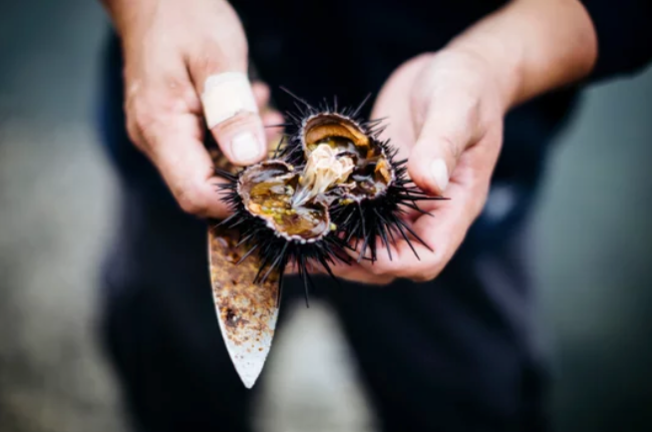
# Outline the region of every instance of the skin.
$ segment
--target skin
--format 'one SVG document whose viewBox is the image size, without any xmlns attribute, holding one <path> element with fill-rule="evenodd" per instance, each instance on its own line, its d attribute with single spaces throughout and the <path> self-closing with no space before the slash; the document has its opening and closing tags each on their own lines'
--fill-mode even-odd
<svg viewBox="0 0 652 432">
<path fill-rule="evenodd" d="M 125 107 L 128 134 L 132 141 L 155 165 L 182 209 L 188 213 L 202 217 L 223 217 L 227 215 L 227 207 L 216 192 L 215 184 L 221 181 L 214 173 L 212 162 L 203 145 L 202 127 L 203 115 L 201 100 L 205 81 L 209 76 L 225 72 L 247 72 L 247 42 L 239 19 L 227 1 L 216 0 L 103 0 L 104 4 L 112 19 L 121 39 L 125 64 Z M 263 121 L 273 124 L 283 123 L 280 114 L 265 110 L 261 115 L 241 113 L 212 128 L 212 132 L 226 157 L 236 165 L 256 162 L 265 156 L 264 147 L 266 136 Z M 251 132 L 260 142 L 261 151 L 258 157 L 247 161 L 238 160 L 231 148 L 232 138 L 244 132 Z M 268 104 L 270 90 L 261 83 L 253 86 L 254 94 L 261 110 Z"/>
<path fill-rule="evenodd" d="M 386 284 L 398 277 L 419 281 L 430 281 L 439 274 L 460 246 L 470 226 L 480 213 L 486 201 L 492 174 L 501 149 L 504 116 L 511 108 L 542 93 L 577 81 L 589 74 L 597 58 L 597 38 L 589 16 L 578 0 L 514 0 L 502 9 L 478 22 L 438 52 L 423 54 L 401 65 L 388 79 L 375 102 L 372 118 L 390 118 L 385 134 L 400 150 L 399 158 L 407 157 L 409 174 L 417 185 L 429 194 L 450 196 L 450 201 L 433 201 L 422 205 L 423 209 L 437 213 L 437 218 L 412 214 L 407 221 L 415 232 L 431 246 L 433 252 L 413 241 L 421 259 L 417 260 L 405 242 L 397 241 L 391 261 L 381 246 L 377 262 L 335 266 L 335 273 L 342 278 L 365 283 Z M 172 1 L 150 0 L 104 0 L 122 38 L 126 65 L 128 132 L 135 143 L 155 164 L 183 209 L 198 216 L 224 216 L 226 210 L 215 191 L 211 162 L 201 143 L 201 94 L 203 82 L 212 74 L 229 71 L 246 71 L 247 43 L 238 19 L 227 2 L 212 0 Z M 230 139 L 240 130 L 249 130 L 262 138 L 261 118 L 255 114 L 238 115 L 212 130 L 226 157 L 238 165 L 229 147 Z M 267 103 L 270 91 L 261 85 L 256 93 L 260 107 Z M 280 122 L 278 113 L 268 112 L 270 123 Z"/>
</svg>

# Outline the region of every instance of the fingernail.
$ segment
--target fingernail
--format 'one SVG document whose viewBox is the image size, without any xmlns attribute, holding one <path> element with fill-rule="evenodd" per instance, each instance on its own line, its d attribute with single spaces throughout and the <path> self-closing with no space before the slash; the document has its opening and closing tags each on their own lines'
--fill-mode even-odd
<svg viewBox="0 0 652 432">
<path fill-rule="evenodd" d="M 449 181 L 449 176 L 447 166 L 444 160 L 440 158 L 431 161 L 431 174 L 434 181 L 440 191 L 444 192 L 448 185 Z"/>
<path fill-rule="evenodd" d="M 252 162 L 256 161 L 262 157 L 262 146 L 257 138 L 250 132 L 242 132 L 233 137 L 231 144 L 231 149 L 233 157 L 237 162 L 244 163 Z"/>
</svg>

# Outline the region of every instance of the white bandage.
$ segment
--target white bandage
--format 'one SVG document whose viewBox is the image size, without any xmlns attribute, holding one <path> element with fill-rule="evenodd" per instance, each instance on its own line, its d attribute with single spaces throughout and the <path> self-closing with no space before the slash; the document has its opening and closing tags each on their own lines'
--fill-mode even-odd
<svg viewBox="0 0 652 432">
<path fill-rule="evenodd" d="M 204 85 L 204 91 L 201 97 L 206 121 L 209 129 L 220 123 L 242 112 L 258 113 L 258 108 L 247 75 L 239 72 L 226 72 L 219 74 L 213 75 L 207 78 Z"/>
</svg>

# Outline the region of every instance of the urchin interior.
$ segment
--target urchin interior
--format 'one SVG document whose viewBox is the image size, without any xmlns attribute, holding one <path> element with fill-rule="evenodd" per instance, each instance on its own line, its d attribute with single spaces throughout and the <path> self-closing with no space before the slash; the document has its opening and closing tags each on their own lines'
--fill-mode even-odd
<svg viewBox="0 0 652 432">
<path fill-rule="evenodd" d="M 326 204 L 330 204 L 329 192 L 332 188 L 343 184 L 348 181 L 350 175 L 354 169 L 355 165 L 352 157 L 342 153 L 338 153 L 336 149 L 326 144 L 319 144 L 309 155 L 306 165 L 300 178 L 298 188 L 292 200 L 293 205 L 300 206 L 307 202 L 317 200 Z"/>
<path fill-rule="evenodd" d="M 303 136 L 304 150 L 309 162 L 314 152 L 326 146 L 333 149 L 338 160 L 349 158 L 354 165 L 348 178 L 337 183 L 343 187 L 345 196 L 356 201 L 366 198 L 374 198 L 383 194 L 392 182 L 394 175 L 393 170 L 379 142 L 369 137 L 358 124 L 349 119 L 336 114 L 319 114 L 307 120 L 303 130 Z M 309 172 L 303 175 L 304 179 L 308 177 Z M 306 168 L 310 170 L 310 162 Z"/>
<path fill-rule="evenodd" d="M 370 144 L 370 138 L 363 132 L 359 126 L 349 119 L 335 114 L 319 114 L 308 119 L 303 129 L 303 141 L 305 145 L 306 157 L 321 144 L 327 144 L 332 147 L 337 149 L 341 152 L 349 152 L 353 154 L 364 154 L 368 151 Z"/>
<path fill-rule="evenodd" d="M 381 144 L 371 137 L 354 121 L 336 114 L 319 114 L 307 120 L 302 131 L 302 141 L 304 145 L 305 163 L 301 172 L 281 160 L 272 160 L 247 168 L 239 178 L 238 191 L 247 210 L 252 214 L 263 219 L 280 235 L 292 240 L 313 241 L 320 239 L 335 227 L 331 225 L 328 207 L 335 200 L 344 203 L 379 197 L 385 192 L 393 180 L 394 172 Z"/>
<path fill-rule="evenodd" d="M 313 241 L 323 237 L 330 229 L 330 219 L 326 206 L 321 203 L 306 203 L 300 206 L 292 206 L 292 199 L 297 187 L 299 175 L 292 166 L 281 162 L 269 161 L 248 168 L 239 179 L 239 193 L 247 210 L 252 214 L 263 219 L 278 233 L 289 239 Z"/>
</svg>

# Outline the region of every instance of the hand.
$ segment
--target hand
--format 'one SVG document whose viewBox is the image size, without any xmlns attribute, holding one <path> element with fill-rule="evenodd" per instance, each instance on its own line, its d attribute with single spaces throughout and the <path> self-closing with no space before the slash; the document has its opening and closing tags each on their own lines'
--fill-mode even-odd
<svg viewBox="0 0 652 432">
<path fill-rule="evenodd" d="M 388 126 L 382 138 L 389 138 L 399 151 L 398 159 L 408 158 L 408 173 L 416 185 L 429 194 L 450 197 L 445 201 L 426 201 L 419 204 L 422 209 L 431 212 L 434 217 L 414 212 L 408 214 L 406 222 L 430 248 L 415 240 L 411 241 L 421 259 L 416 257 L 405 240 L 397 238 L 390 260 L 384 246 L 377 245 L 378 260 L 374 263 L 364 260 L 352 266 L 337 265 L 333 271 L 341 277 L 360 282 L 378 284 L 388 283 L 396 277 L 407 278 L 416 281 L 427 281 L 436 277 L 452 257 L 462 242 L 468 229 L 481 211 L 487 198 L 491 177 L 500 151 L 502 140 L 503 120 L 508 104 L 499 91 L 500 87 L 491 70 L 481 57 L 459 50 L 452 50 L 420 56 L 409 61 L 397 69 L 384 86 L 374 106 L 372 118 L 387 118 Z M 351 255 L 357 258 L 357 252 Z"/>
<path fill-rule="evenodd" d="M 445 49 L 434 55 L 425 55 L 407 62 L 392 75 L 382 90 L 374 107 L 373 118 L 388 117 L 390 124 L 385 134 L 400 149 L 399 158 L 408 157 L 409 174 L 415 183 L 428 193 L 446 195 L 451 201 L 436 201 L 421 203 L 422 209 L 432 212 L 436 217 L 409 214 L 406 221 L 412 229 L 429 247 L 412 242 L 421 259 L 416 258 L 404 240 L 399 240 L 392 252 L 393 260 L 389 259 L 384 247 L 378 247 L 378 260 L 373 264 L 368 261 L 349 267 L 339 264 L 334 271 L 342 277 L 366 283 L 387 283 L 397 276 L 419 281 L 431 280 L 439 274 L 455 253 L 472 223 L 482 210 L 487 197 L 490 181 L 502 144 L 503 117 L 510 107 L 550 90 L 577 81 L 590 73 L 597 57 L 597 39 L 591 19 L 579 0 L 515 0 L 481 20 L 452 41 Z"/>
<path fill-rule="evenodd" d="M 243 74 L 247 72 L 247 42 L 238 17 L 226 1 L 214 0 L 172 1 L 144 0 L 137 2 L 122 0 L 105 0 L 122 40 L 125 62 L 126 113 L 128 133 L 135 145 L 148 156 L 157 168 L 183 210 L 199 216 L 223 217 L 228 210 L 214 187 L 221 180 L 214 176 L 213 164 L 203 144 L 203 115 L 216 117 L 216 123 L 209 125 L 223 153 L 233 164 L 242 165 L 256 162 L 266 157 L 266 137 L 259 112 L 269 101 L 269 89 L 261 84 L 254 85 L 253 92 Z M 242 79 L 210 87 L 207 80 L 226 72 L 237 72 L 227 75 Z M 274 123 L 283 122 L 279 114 L 267 112 L 267 121 Z M 234 100 L 251 101 L 239 107 L 227 102 Z"/>
</svg>

